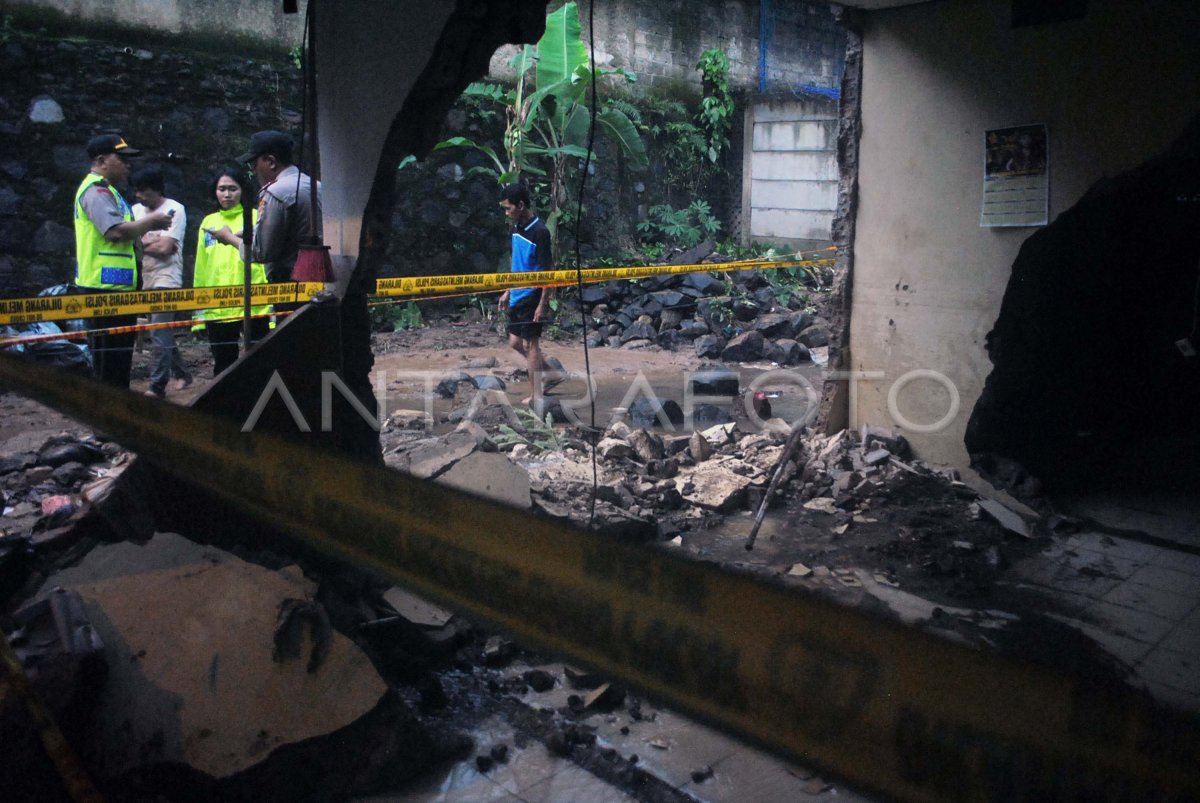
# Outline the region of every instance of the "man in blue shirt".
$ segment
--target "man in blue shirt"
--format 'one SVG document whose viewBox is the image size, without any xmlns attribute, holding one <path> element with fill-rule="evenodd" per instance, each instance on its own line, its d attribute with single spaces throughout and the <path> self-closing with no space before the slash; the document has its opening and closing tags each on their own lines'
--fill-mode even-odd
<svg viewBox="0 0 1200 803">
<path fill-rule="evenodd" d="M 527 360 L 532 395 L 523 401 L 535 408 L 543 393 L 543 371 L 554 370 L 547 363 L 541 351 L 540 336 L 553 294 L 553 287 L 513 288 L 504 292 L 499 301 L 501 308 L 507 304 L 509 317 L 507 329 L 510 346 Z M 528 189 L 522 184 L 510 184 L 502 187 L 500 205 L 506 216 L 513 224 L 511 236 L 511 272 L 547 271 L 554 269 L 551 236 L 545 224 L 531 211 Z M 560 376 L 546 382 L 546 390 L 562 381 Z"/>
</svg>

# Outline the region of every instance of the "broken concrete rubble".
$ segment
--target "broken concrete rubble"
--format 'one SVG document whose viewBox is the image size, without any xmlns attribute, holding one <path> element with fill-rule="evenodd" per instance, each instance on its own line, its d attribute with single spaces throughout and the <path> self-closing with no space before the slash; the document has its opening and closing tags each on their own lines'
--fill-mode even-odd
<svg viewBox="0 0 1200 803">
<path fill-rule="evenodd" d="M 51 581 L 80 595 L 107 650 L 110 678 L 98 702 L 91 740 L 97 765 L 112 777 L 154 762 L 181 762 L 215 778 L 227 777 L 257 764 L 278 746 L 328 734 L 363 716 L 377 704 L 387 688 L 361 652 L 341 634 L 330 632 L 327 657 L 310 673 L 305 660 L 278 661 L 272 657 L 278 612 L 287 599 L 312 599 L 317 587 L 297 571 L 273 572 L 171 534 L 158 534 L 143 546 L 124 544 L 97 547 L 77 566 L 59 571 Z M 163 733 L 163 722 L 176 722 L 171 732 Z M 44 587 L 40 599 L 52 592 Z"/>
<path fill-rule="evenodd" d="M 87 771 L 109 800 L 142 799 L 149 789 L 169 799 L 239 800 L 260 799 L 319 800 L 395 786 L 435 761 L 447 746 L 433 739 L 386 683 L 361 649 L 330 625 L 315 583 L 295 566 L 275 571 L 169 533 L 157 533 L 141 545 L 129 543 L 90 546 L 66 566 L 51 570 L 27 607 L 12 618 L 19 630 L 7 633 L 14 645 L 49 642 L 38 634 L 39 611 L 54 611 L 49 631 L 73 638 L 67 652 L 39 659 L 33 677 L 53 677 L 55 684 L 44 692 Z M 104 671 L 85 675 L 96 681 L 68 682 L 69 662 L 102 660 Z M 10 743 L 1 764 L 5 778 L 16 744 Z M 70 690 L 74 713 L 54 702 Z"/>
<path fill-rule="evenodd" d="M 512 462 L 506 455 L 479 451 L 463 457 L 438 478 L 438 482 L 518 509 L 527 509 L 531 505 L 529 474 Z"/>
<path fill-rule="evenodd" d="M 665 455 L 665 451 L 662 439 L 644 429 L 638 429 L 629 434 L 627 441 L 634 451 L 639 460 L 646 462 L 662 459 Z"/>
<path fill-rule="evenodd" d="M 755 468 L 751 477 L 735 470 L 740 463 L 729 458 L 717 457 L 700 464 L 688 475 L 675 478 L 676 488 L 685 500 L 703 509 L 724 512 L 731 510 L 743 502 L 746 489 L 752 485 L 763 485 L 766 481 L 765 474 Z"/>
<path fill-rule="evenodd" d="M 616 437 L 609 437 L 600 441 L 597 445 L 596 450 L 598 456 L 605 460 L 629 459 L 635 456 L 635 452 L 632 446 L 624 440 Z"/>
<path fill-rule="evenodd" d="M 809 435 L 790 468 L 776 504 L 797 533 L 813 521 L 819 525 L 822 553 L 794 552 L 802 561 L 784 558 L 773 571 L 789 584 L 805 585 L 847 599 L 859 599 L 876 586 L 913 589 L 920 574 L 976 582 L 970 572 L 1006 559 L 1007 545 L 1001 535 L 994 543 L 978 536 L 987 527 L 1000 532 L 989 520 L 951 539 L 947 536 L 960 521 L 940 521 L 930 507 L 913 520 L 902 517 L 899 503 L 947 492 L 947 499 L 962 500 L 963 513 L 976 497 L 969 489 L 955 487 L 917 461 L 901 466 L 892 458 L 872 462 L 867 445 L 884 450 L 883 442 L 864 443 L 857 433 L 842 433 L 833 438 Z M 739 517 L 753 490 L 761 490 L 767 472 L 778 462 L 785 431 L 753 433 L 742 423 L 713 429 L 713 443 L 700 434 L 662 438 L 663 458 L 644 458 L 629 441 L 658 434 L 613 426 L 607 449 L 596 451 L 600 484 L 595 530 L 599 536 L 677 544 L 676 550 L 693 557 L 725 561 L 721 539 L 740 546 L 723 525 Z M 577 444 L 562 451 L 527 452 L 517 461 L 493 454 L 527 477 L 535 511 L 586 525 L 588 496 L 592 493 L 591 455 Z M 416 625 L 431 653 L 433 639 L 445 636 L 439 657 L 461 656 L 460 647 L 469 636 L 449 620 Z M 396 609 L 380 606 L 369 630 L 382 641 L 386 632 L 393 643 L 388 660 L 416 675 L 418 662 L 397 656 Z M 389 449 L 396 458 L 439 442 L 415 430 L 388 433 Z M 458 434 L 470 436 L 474 449 L 437 475 L 444 481 L 456 467 L 484 455 L 489 430 L 471 421 Z M 715 492 L 707 505 L 701 499 L 707 463 L 722 469 L 735 490 L 723 502 Z M 452 693 L 421 676 L 420 704 L 430 710 L 453 706 Z M 836 550 L 853 544 L 855 559 L 876 558 L 867 573 L 874 586 L 842 562 L 848 558 Z M 672 464 L 678 475 L 666 481 L 648 464 L 667 457 L 680 458 Z M 764 536 L 764 549 L 794 548 L 779 529 L 772 537 Z M 306 640 L 295 662 L 306 670 L 315 652 Z M 829 512 L 805 513 L 801 502 L 813 500 Z M 694 443 L 709 451 L 707 462 L 691 452 Z M 481 649 L 481 660 L 503 661 L 500 650 L 485 656 Z M 956 554 L 949 558 L 939 552 L 943 545 Z M 995 574 L 979 574 L 980 586 Z M 738 499 L 736 486 L 743 483 L 743 495 Z M 876 540 L 870 547 L 862 547 L 871 536 Z M 805 570 L 809 564 L 824 571 Z"/>
</svg>

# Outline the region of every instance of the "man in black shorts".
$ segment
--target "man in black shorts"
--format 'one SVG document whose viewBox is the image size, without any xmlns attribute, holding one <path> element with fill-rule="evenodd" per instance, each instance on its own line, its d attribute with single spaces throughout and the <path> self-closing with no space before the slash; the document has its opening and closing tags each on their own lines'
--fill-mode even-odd
<svg viewBox="0 0 1200 803">
<path fill-rule="evenodd" d="M 553 296 L 553 288 L 536 288 L 513 288 L 504 292 L 499 301 L 501 308 L 507 304 L 509 319 L 507 329 L 510 347 L 526 358 L 531 386 L 531 396 L 524 401 L 535 408 L 544 391 L 563 380 L 558 376 L 547 380 L 543 389 L 543 371 L 553 371 L 541 352 L 540 338 L 550 301 Z M 554 266 L 550 233 L 544 223 L 531 211 L 528 189 L 522 184 L 510 184 L 502 187 L 500 204 L 505 214 L 513 222 L 512 234 L 511 269 L 513 273 L 534 271 L 553 270 Z"/>
</svg>

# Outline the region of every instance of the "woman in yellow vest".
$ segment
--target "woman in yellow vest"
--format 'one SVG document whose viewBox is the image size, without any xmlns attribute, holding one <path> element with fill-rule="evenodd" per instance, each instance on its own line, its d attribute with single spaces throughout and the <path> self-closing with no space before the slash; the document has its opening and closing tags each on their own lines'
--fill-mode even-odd
<svg viewBox="0 0 1200 803">
<path fill-rule="evenodd" d="M 211 189 L 220 208 L 201 221 L 194 270 L 194 287 L 239 285 L 243 284 L 244 266 L 237 248 L 220 243 L 208 232 L 227 226 L 233 231 L 241 233 L 243 221 L 242 199 L 247 193 L 246 181 L 240 177 L 242 171 L 232 168 L 218 172 L 212 180 Z M 214 377 L 238 360 L 238 339 L 243 327 L 241 307 L 202 310 L 197 317 L 204 322 L 214 361 Z M 269 328 L 269 318 L 256 317 L 251 319 L 251 346 L 266 336 Z M 251 283 L 266 284 L 264 266 L 260 263 L 252 263 Z M 253 316 L 270 312 L 269 306 L 252 307 Z M 253 218 L 257 219 L 257 211 L 252 211 Z"/>
</svg>

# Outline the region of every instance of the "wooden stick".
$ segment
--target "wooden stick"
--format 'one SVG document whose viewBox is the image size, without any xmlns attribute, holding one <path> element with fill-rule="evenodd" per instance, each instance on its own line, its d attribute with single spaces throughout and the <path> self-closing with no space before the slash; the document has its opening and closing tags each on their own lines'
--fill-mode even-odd
<svg viewBox="0 0 1200 803">
<path fill-rule="evenodd" d="M 770 500 L 779 486 L 784 470 L 791 456 L 800 442 L 804 427 L 798 424 L 793 430 L 786 443 L 767 490 L 757 510 L 754 523 L 745 547 L 748 552 L 752 550 L 767 509 Z"/>
</svg>

